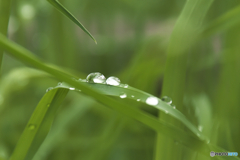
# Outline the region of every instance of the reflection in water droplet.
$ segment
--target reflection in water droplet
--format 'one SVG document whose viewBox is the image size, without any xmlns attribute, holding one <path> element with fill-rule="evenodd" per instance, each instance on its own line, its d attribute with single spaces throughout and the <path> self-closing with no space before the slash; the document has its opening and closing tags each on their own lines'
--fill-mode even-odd
<svg viewBox="0 0 240 160">
<path fill-rule="evenodd" d="M 109 85 L 118 86 L 120 83 L 120 79 L 116 77 L 112 76 L 108 78 L 107 77 L 106 83 Z"/>
<path fill-rule="evenodd" d="M 59 82 L 58 84 L 59 86 L 62 85 L 62 82 Z"/>
<path fill-rule="evenodd" d="M 86 80 L 88 81 L 86 82 L 93 83 L 101 83 L 101 84 L 105 83 L 106 79 L 104 75 L 98 72 L 94 72 L 96 73 L 91 73 L 87 76 Z"/>
<path fill-rule="evenodd" d="M 155 97 L 148 97 L 146 101 L 147 104 L 152 105 L 157 105 L 158 103 L 158 99 Z"/>
<path fill-rule="evenodd" d="M 45 91 L 48 92 L 54 88 L 52 87 L 50 87 Z"/>
<path fill-rule="evenodd" d="M 75 88 L 70 87 L 69 90 L 75 90 Z"/>
<path fill-rule="evenodd" d="M 28 127 L 29 130 L 33 130 L 37 127 L 35 125 L 31 124 L 29 124 Z"/>
<path fill-rule="evenodd" d="M 172 109 L 176 109 L 176 106 L 173 104 L 170 105 L 174 108 Z"/>
<path fill-rule="evenodd" d="M 140 99 L 137 99 L 137 101 L 140 101 Z"/>
<path fill-rule="evenodd" d="M 167 104 L 171 104 L 172 103 L 172 99 L 170 98 L 171 97 L 165 96 L 161 98 L 162 100 L 163 101 L 167 103 Z"/>
<path fill-rule="evenodd" d="M 202 132 L 203 128 L 203 126 L 199 125 L 198 128 L 198 130 Z"/>
<path fill-rule="evenodd" d="M 120 95 L 120 98 L 126 98 L 127 96 L 127 94 L 123 93 Z"/>
</svg>

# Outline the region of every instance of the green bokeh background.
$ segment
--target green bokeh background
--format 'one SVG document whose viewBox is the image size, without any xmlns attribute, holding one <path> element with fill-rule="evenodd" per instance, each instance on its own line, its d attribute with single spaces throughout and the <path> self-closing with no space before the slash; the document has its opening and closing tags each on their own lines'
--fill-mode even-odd
<svg viewBox="0 0 240 160">
<path fill-rule="evenodd" d="M 73 72 L 81 78 L 85 78 L 90 72 L 102 72 L 106 77 L 117 76 L 124 83 L 159 97 L 161 93 L 167 55 L 167 47 L 174 25 L 186 2 L 182 0 L 150 0 L 146 1 L 128 0 L 118 0 L 114 1 L 108 0 L 83 0 L 61 1 L 83 24 L 93 35 L 97 41 L 97 45 L 80 29 L 68 19 L 56 10 L 46 1 L 13 0 L 8 31 L 8 38 L 33 52 L 45 62 L 54 64 Z M 59 111 L 48 136 L 34 158 L 34 160 L 128 160 L 150 160 L 154 159 L 156 140 L 156 133 L 142 124 L 112 110 L 83 94 L 71 92 L 64 101 Z M 215 34 L 200 41 L 189 50 L 186 84 L 183 101 L 184 113 L 192 123 L 198 126 L 200 117 L 208 113 L 212 114 L 209 122 L 214 126 L 210 138 L 215 143 L 226 150 L 240 153 L 240 120 L 239 116 L 240 110 L 240 35 L 239 24 L 230 29 L 224 32 Z M 37 104 L 45 93 L 47 88 L 56 86 L 59 81 L 45 73 L 26 69 L 27 66 L 8 55 L 4 54 L 0 87 L 0 160 L 8 159 L 13 151 L 18 140 Z M 210 8 L 203 23 L 208 24 L 216 18 L 240 4 L 239 0 L 216 0 Z M 156 116 L 159 112 L 146 108 L 148 112 Z M 130 104 L 139 105 L 129 100 L 125 101 Z M 185 159 L 184 154 L 180 159 Z M 200 159 L 197 155 L 194 159 Z"/>
</svg>

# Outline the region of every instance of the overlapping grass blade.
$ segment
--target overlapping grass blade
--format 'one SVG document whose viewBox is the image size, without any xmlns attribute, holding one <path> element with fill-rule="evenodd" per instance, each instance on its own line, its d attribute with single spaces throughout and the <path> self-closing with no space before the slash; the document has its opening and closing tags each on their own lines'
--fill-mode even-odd
<svg viewBox="0 0 240 160">
<path fill-rule="evenodd" d="M 55 89 L 46 93 L 37 106 L 28 123 L 24 130 L 12 155 L 10 159 L 11 160 L 31 160 L 42 143 L 47 135 L 50 129 L 57 110 L 59 106 L 64 99 L 68 92 L 68 90 L 66 89 Z"/>
</svg>

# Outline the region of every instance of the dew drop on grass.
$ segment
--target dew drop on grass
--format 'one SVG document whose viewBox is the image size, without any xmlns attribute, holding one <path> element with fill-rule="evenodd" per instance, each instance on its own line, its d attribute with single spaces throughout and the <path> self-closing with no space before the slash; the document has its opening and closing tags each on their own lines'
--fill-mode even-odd
<svg viewBox="0 0 240 160">
<path fill-rule="evenodd" d="M 136 96 L 132 95 L 130 96 L 133 98 Z"/>
<path fill-rule="evenodd" d="M 86 80 L 88 81 L 86 82 L 93 83 L 101 83 L 101 84 L 105 83 L 106 79 L 104 75 L 98 72 L 94 72 L 96 73 L 91 73 L 87 76 Z"/>
<path fill-rule="evenodd" d="M 146 101 L 147 104 L 152 105 L 157 105 L 158 103 L 158 99 L 155 97 L 148 97 Z"/>
<path fill-rule="evenodd" d="M 140 99 L 137 99 L 137 101 L 140 101 Z"/>
<path fill-rule="evenodd" d="M 59 81 L 58 86 L 61 86 L 62 84 L 62 82 L 60 82 Z"/>
<path fill-rule="evenodd" d="M 33 130 L 37 127 L 35 125 L 31 124 L 29 124 L 28 127 L 29 130 Z"/>
<path fill-rule="evenodd" d="M 166 109 L 165 112 L 167 115 L 169 113 Z"/>
<path fill-rule="evenodd" d="M 126 98 L 127 96 L 127 94 L 123 93 L 121 95 L 120 93 L 120 98 Z"/>
<path fill-rule="evenodd" d="M 171 104 L 172 108 L 175 109 L 176 109 L 176 106 L 173 104 Z"/>
<path fill-rule="evenodd" d="M 50 87 L 45 91 L 48 92 L 54 88 L 52 87 Z"/>
<path fill-rule="evenodd" d="M 172 105 L 172 99 L 170 97 L 166 96 L 165 96 L 161 98 L 162 100 L 163 101 L 170 105 L 171 103 Z"/>
<path fill-rule="evenodd" d="M 75 90 L 75 88 L 70 87 L 69 90 Z"/>
<path fill-rule="evenodd" d="M 203 126 L 199 125 L 198 128 L 198 129 L 201 133 L 203 129 Z"/>
<path fill-rule="evenodd" d="M 107 77 L 106 84 L 116 86 L 120 85 L 120 79 L 116 77 L 112 76 L 108 78 Z"/>
</svg>

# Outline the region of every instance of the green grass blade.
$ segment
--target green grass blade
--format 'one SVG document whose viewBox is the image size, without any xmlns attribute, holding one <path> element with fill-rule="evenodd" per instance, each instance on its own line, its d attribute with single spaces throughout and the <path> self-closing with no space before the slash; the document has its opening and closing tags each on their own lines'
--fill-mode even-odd
<svg viewBox="0 0 240 160">
<path fill-rule="evenodd" d="M 0 33 L 5 34 L 3 35 L 7 35 L 8 25 L 10 13 L 11 5 L 11 0 L 0 0 Z M 1 71 L 2 61 L 3 55 L 4 49 L 3 51 L 0 47 L 0 74 L 1 76 Z"/>
<path fill-rule="evenodd" d="M 37 106 L 28 123 L 23 132 L 13 153 L 10 159 L 11 160 L 31 160 L 42 143 L 47 135 L 50 129 L 57 110 L 59 106 L 69 91 L 65 89 L 55 89 L 46 93 Z"/>
<path fill-rule="evenodd" d="M 78 21 L 73 15 L 74 14 L 72 14 L 59 2 L 57 1 L 59 0 L 46 0 L 52 5 L 59 11 L 66 16 L 76 24 L 87 34 L 93 39 L 96 44 L 97 44 L 97 42 L 93 36 L 91 34 L 81 23 L 81 22 Z"/>
<path fill-rule="evenodd" d="M 186 80 L 187 65 L 188 55 L 189 50 L 196 42 L 199 39 L 201 31 L 201 25 L 206 14 L 213 1 L 214 0 L 188 0 L 185 5 L 176 23 L 170 39 L 169 46 L 168 45 L 166 68 L 165 68 L 163 84 L 162 95 L 166 95 L 172 98 L 173 101 L 180 111 L 183 112 L 183 98 Z M 181 148 L 175 145 L 173 141 L 167 137 L 161 136 L 163 135 L 158 135 L 157 140 L 155 160 L 166 159 L 178 159 L 182 153 Z M 173 124 L 177 126 L 182 127 L 180 123 L 168 115 L 164 114 L 160 114 L 160 119 Z M 176 150 L 175 154 L 172 154 L 173 150 Z M 168 146 L 164 145 L 167 144 Z"/>
<path fill-rule="evenodd" d="M 203 140 L 207 140 L 207 138 L 187 119 L 179 110 L 175 109 L 170 105 L 158 98 L 150 94 L 132 87 L 130 86 L 129 85 L 126 89 L 125 86 L 127 85 L 121 84 L 118 86 L 114 86 L 103 84 L 98 84 L 90 83 L 79 80 L 78 82 L 81 83 L 83 83 L 88 86 L 95 89 L 96 90 L 105 95 L 109 95 L 118 97 L 123 93 L 124 93 L 128 96 L 125 98 L 134 100 L 138 102 L 141 102 L 148 105 L 153 107 L 169 115 L 170 115 L 180 121 L 190 130 L 197 136 L 199 136 L 199 138 Z M 158 101 L 156 105 L 152 104 L 153 105 L 146 103 L 146 102 L 149 97 L 151 97 Z M 62 83 L 62 84 L 56 87 L 57 88 L 73 88 L 73 87 L 65 83 Z"/>
<path fill-rule="evenodd" d="M 240 14 L 240 6 L 238 6 L 225 13 L 215 20 L 213 21 L 209 24 L 203 29 L 202 34 L 203 37 L 207 37 L 212 35 L 218 32 L 222 32 L 232 28 L 233 27 L 239 24 L 240 24 L 240 18 L 239 20 Z"/>
</svg>

